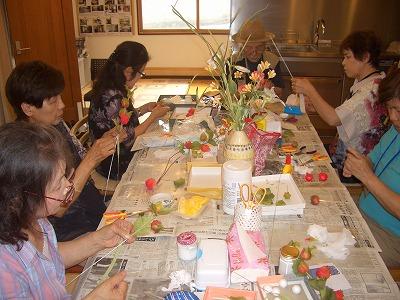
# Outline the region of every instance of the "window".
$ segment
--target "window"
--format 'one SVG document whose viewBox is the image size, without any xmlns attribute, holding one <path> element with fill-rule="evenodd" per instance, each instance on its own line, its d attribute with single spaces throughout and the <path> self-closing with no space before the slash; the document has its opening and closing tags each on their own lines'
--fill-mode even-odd
<svg viewBox="0 0 400 300">
<path fill-rule="evenodd" d="M 181 13 L 186 20 L 200 30 L 210 30 L 214 33 L 229 33 L 230 13 L 231 0 L 143 0 L 137 0 L 138 14 L 138 22 L 139 34 L 162 34 L 187 33 L 191 32 L 185 23 L 178 18 L 172 11 L 171 5 L 175 5 L 176 9 Z"/>
</svg>

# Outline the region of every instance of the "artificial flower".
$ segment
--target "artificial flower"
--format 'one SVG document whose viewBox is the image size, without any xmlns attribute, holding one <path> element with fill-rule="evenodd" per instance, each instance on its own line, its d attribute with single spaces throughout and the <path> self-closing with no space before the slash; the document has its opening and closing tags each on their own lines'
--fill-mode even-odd
<svg viewBox="0 0 400 300">
<path fill-rule="evenodd" d="M 127 98 L 123 98 L 121 101 L 121 107 L 124 108 L 128 108 L 130 103 L 130 100 Z"/>
<path fill-rule="evenodd" d="M 234 74 L 234 78 L 238 79 L 242 78 L 243 74 L 242 72 L 238 71 L 237 70 Z"/>
<path fill-rule="evenodd" d="M 262 60 L 260 64 L 258 64 L 257 69 L 259 72 L 263 72 L 270 67 L 270 63 L 267 61 L 263 62 Z"/>
<path fill-rule="evenodd" d="M 330 269 L 326 266 L 324 266 L 319 268 L 318 268 L 316 272 L 316 276 L 321 279 L 327 280 L 331 275 Z"/>
<path fill-rule="evenodd" d="M 259 71 L 253 71 L 249 77 L 251 81 L 255 82 L 256 83 L 263 79 L 264 79 L 264 73 L 263 73 Z"/>
<path fill-rule="evenodd" d="M 234 68 L 239 71 L 245 73 L 250 73 L 250 70 L 245 67 L 237 65 L 235 65 Z"/>
<path fill-rule="evenodd" d="M 247 93 L 251 92 L 252 88 L 251 84 L 249 83 L 250 84 L 245 84 L 241 85 L 238 87 L 238 91 L 240 94 Z"/>
<path fill-rule="evenodd" d="M 268 70 L 268 78 L 271 79 L 275 77 L 276 76 L 276 72 L 274 70 L 270 70 L 269 72 Z"/>
</svg>

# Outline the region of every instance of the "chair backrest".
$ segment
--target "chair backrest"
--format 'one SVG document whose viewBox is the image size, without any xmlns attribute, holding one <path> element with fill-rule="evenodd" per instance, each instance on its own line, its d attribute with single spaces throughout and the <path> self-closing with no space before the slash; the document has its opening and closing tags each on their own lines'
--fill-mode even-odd
<svg viewBox="0 0 400 300">
<path fill-rule="evenodd" d="M 71 134 L 75 135 L 81 143 L 83 145 L 87 148 L 88 148 L 89 133 L 88 120 L 88 115 L 85 115 L 82 119 L 77 122 L 70 130 Z"/>
<path fill-rule="evenodd" d="M 100 72 L 105 65 L 108 59 L 91 59 L 91 64 L 90 68 L 91 72 L 91 80 L 94 81 L 99 72 Z"/>
</svg>

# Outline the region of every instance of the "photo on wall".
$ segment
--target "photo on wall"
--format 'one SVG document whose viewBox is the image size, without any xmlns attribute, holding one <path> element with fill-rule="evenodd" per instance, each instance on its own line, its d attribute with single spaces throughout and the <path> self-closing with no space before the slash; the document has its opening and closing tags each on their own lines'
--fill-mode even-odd
<svg viewBox="0 0 400 300">
<path fill-rule="evenodd" d="M 131 0 L 77 0 L 78 10 L 77 8 L 80 34 L 85 35 L 90 35 L 94 36 L 98 35 L 117 34 L 131 34 L 133 29 L 132 22 L 132 9 Z"/>
</svg>

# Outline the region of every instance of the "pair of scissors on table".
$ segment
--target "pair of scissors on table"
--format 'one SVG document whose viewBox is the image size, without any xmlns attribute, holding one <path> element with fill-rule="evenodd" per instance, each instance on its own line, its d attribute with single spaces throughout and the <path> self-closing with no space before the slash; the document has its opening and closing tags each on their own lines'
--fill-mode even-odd
<svg viewBox="0 0 400 300">
<path fill-rule="evenodd" d="M 265 188 L 258 188 L 255 194 L 256 196 L 261 190 L 262 194 L 261 199 L 257 201 L 257 197 L 254 197 L 252 189 L 252 185 L 246 184 L 241 184 L 240 187 L 240 197 L 242 202 L 245 207 L 246 208 L 248 208 L 252 209 L 258 205 L 263 199 L 267 192 Z"/>
<path fill-rule="evenodd" d="M 118 210 L 120 211 L 115 211 L 105 212 L 103 215 L 105 220 L 105 224 L 107 225 L 110 224 L 119 219 L 125 219 L 128 217 L 145 212 L 144 210 L 140 211 L 128 212 L 125 210 Z"/>
</svg>

